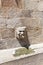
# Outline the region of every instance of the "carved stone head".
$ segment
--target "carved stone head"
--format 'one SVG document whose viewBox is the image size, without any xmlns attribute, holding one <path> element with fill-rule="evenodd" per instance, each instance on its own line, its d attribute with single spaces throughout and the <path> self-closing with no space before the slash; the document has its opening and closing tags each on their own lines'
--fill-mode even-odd
<svg viewBox="0 0 43 65">
<path fill-rule="evenodd" d="M 20 39 L 24 39 L 26 36 L 26 27 L 19 27 L 17 28 L 16 28 L 15 34 L 16 32 L 15 36 L 16 34 L 16 38 Z"/>
</svg>

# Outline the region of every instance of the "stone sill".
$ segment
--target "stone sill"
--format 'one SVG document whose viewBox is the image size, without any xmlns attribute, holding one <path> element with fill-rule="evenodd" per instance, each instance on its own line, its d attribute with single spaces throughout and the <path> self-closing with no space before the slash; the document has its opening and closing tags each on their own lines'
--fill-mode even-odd
<svg viewBox="0 0 43 65">
<path fill-rule="evenodd" d="M 10 62 L 10 61 L 16 61 L 16 60 L 19 60 L 24 58 L 25 59 L 26 57 L 32 57 L 32 56 L 35 56 L 39 54 L 43 53 L 43 43 L 42 44 L 35 44 L 30 46 L 31 49 L 34 49 L 35 52 L 34 53 L 28 54 L 27 55 L 21 55 L 21 56 L 16 57 L 12 55 L 15 54 L 15 50 L 16 50 L 23 47 L 13 48 L 12 49 L 7 49 L 7 50 L 0 50 L 0 54 L 1 52 L 3 53 L 3 51 L 4 51 L 4 53 L 6 56 L 4 57 L 4 55 L 2 55 L 4 59 L 1 58 L 1 60 L 2 62 L 0 62 L 1 65 L 2 63 Z M 5 58 L 5 57 L 7 57 Z M 10 57 L 10 59 L 9 58 Z M 14 52 L 14 53 L 13 52 Z M 11 53 L 11 54 L 10 54 Z"/>
<path fill-rule="evenodd" d="M 7 61 L 5 61 L 1 63 L 0 64 L 8 62 L 13 61 L 19 60 L 24 58 L 34 56 L 39 54 L 39 52 L 35 52 L 30 54 L 25 55 L 17 56 L 19 57 L 14 57 L 12 53 L 13 58 Z M 42 53 L 42 52 L 41 51 L 41 53 Z"/>
</svg>

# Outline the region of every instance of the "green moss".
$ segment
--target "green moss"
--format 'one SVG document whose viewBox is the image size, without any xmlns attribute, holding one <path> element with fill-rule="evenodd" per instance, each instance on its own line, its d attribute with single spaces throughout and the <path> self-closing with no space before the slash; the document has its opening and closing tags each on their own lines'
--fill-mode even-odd
<svg viewBox="0 0 43 65">
<path fill-rule="evenodd" d="M 19 50 L 18 48 L 15 52 L 14 56 L 18 56 L 22 55 L 26 54 L 24 55 L 32 53 L 35 51 L 32 49 L 20 48 Z"/>
</svg>

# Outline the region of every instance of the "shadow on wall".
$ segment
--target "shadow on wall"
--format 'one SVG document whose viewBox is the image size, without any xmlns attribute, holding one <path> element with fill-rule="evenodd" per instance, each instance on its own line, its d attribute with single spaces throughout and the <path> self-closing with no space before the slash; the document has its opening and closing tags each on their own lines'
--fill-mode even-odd
<svg viewBox="0 0 43 65">
<path fill-rule="evenodd" d="M 20 35 L 19 33 L 19 38 L 17 38 L 21 46 L 27 48 L 28 49 L 30 45 L 30 43 L 28 39 L 28 36 L 27 31 L 24 31 L 24 33 L 25 34 Z M 23 38 L 22 39 L 22 35 L 25 37 Z"/>
<path fill-rule="evenodd" d="M 15 0 L 15 1 L 17 5 L 17 7 L 22 8 L 22 0 Z"/>
</svg>

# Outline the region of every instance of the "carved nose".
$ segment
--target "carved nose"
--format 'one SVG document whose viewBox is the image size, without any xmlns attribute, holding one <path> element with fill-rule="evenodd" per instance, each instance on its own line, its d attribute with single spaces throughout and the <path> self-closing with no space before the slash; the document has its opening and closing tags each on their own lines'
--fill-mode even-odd
<svg viewBox="0 0 43 65">
<path fill-rule="evenodd" d="M 23 34 L 23 32 L 20 33 Z"/>
</svg>

